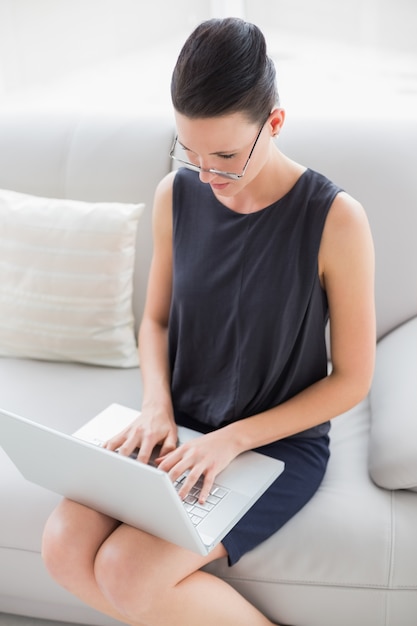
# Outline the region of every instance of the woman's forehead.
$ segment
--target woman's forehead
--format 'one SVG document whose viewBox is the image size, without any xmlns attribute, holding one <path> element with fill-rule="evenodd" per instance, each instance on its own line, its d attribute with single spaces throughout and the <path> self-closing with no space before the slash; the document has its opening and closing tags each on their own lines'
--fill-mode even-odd
<svg viewBox="0 0 417 626">
<path fill-rule="evenodd" d="M 178 140 L 186 147 L 193 150 L 200 146 L 204 147 L 205 151 L 214 153 L 238 149 L 243 146 L 251 139 L 256 124 L 250 122 L 244 114 L 239 112 L 217 117 L 205 118 L 191 118 L 176 112 L 175 114 L 178 136 Z"/>
</svg>

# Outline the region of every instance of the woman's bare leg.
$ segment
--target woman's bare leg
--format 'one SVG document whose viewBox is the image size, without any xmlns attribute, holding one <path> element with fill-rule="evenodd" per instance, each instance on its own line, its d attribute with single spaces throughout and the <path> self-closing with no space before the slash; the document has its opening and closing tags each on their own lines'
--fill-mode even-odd
<svg viewBox="0 0 417 626">
<path fill-rule="evenodd" d="M 43 553 L 47 567 L 51 574 L 60 584 L 94 608 L 132 626 L 193 626 L 197 623 L 201 626 L 237 626 L 271 626 L 271 622 L 223 580 L 199 570 L 206 564 L 227 554 L 221 543 L 208 557 L 203 557 L 148 534 L 118 522 L 65 499 L 52 515 L 45 529 Z"/>
<path fill-rule="evenodd" d="M 229 585 L 219 578 L 199 569 L 211 561 L 226 556 L 226 552 L 222 544 L 216 547 L 209 556 L 203 557 L 148 534 L 128 526 L 121 524 L 103 544 L 98 553 L 96 561 L 96 575 L 98 583 L 104 594 L 115 608 L 134 623 L 141 623 L 151 626 L 217 626 L 271 626 L 271 622 Z"/>
<path fill-rule="evenodd" d="M 43 535 L 42 554 L 46 566 L 51 576 L 63 587 L 75 595 L 88 605 L 121 621 L 128 623 L 124 617 L 120 615 L 102 594 L 95 580 L 94 565 L 97 552 L 102 544 L 120 524 L 115 520 L 69 500 L 63 500 L 53 512 L 47 522 Z"/>
</svg>

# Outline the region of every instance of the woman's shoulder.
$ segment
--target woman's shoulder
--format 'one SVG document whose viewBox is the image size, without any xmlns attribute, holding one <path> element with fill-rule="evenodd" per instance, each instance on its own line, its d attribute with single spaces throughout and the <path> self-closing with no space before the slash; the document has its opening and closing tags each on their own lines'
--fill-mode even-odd
<svg viewBox="0 0 417 626">
<path fill-rule="evenodd" d="M 181 168 L 176 170 L 169 172 L 165 177 L 161 179 L 156 188 L 155 197 L 156 202 L 170 202 L 172 206 L 173 195 L 175 190 L 184 189 L 189 189 L 191 185 L 194 189 L 195 184 L 199 182 L 199 178 L 197 174 L 185 168 Z"/>
<path fill-rule="evenodd" d="M 171 171 L 160 180 L 156 188 L 155 197 L 157 198 L 166 196 L 172 194 L 173 187 L 175 178 L 178 171 Z"/>
<path fill-rule="evenodd" d="M 360 202 L 344 191 L 341 190 L 335 197 L 329 212 L 327 223 L 328 229 L 332 231 L 334 236 L 338 233 L 342 236 L 351 230 L 355 231 L 369 225 L 368 224 L 366 213 L 364 208 Z"/>
<path fill-rule="evenodd" d="M 359 259 L 367 259 L 367 264 L 373 256 L 373 247 L 372 236 L 368 219 L 364 208 L 361 203 L 347 193 L 342 191 L 336 195 L 329 212 L 324 229 L 320 252 L 320 258 L 324 266 L 330 268 L 341 265 L 352 268 Z"/>
<path fill-rule="evenodd" d="M 166 233 L 170 234 L 172 231 L 172 206 L 173 188 L 176 172 L 174 171 L 166 175 L 158 184 L 155 191 L 153 210 L 153 220 L 155 237 L 157 233 Z"/>
</svg>

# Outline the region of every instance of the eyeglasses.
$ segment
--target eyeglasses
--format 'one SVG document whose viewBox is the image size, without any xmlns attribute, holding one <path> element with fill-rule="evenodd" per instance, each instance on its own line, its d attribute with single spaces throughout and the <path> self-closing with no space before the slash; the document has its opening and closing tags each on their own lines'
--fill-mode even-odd
<svg viewBox="0 0 417 626">
<path fill-rule="evenodd" d="M 212 168 L 207 169 L 192 163 L 174 154 L 178 145 L 178 135 L 176 136 L 170 152 L 170 157 L 193 171 L 210 173 L 234 180 L 240 180 L 245 174 L 257 143 L 264 127 L 266 123 L 266 120 L 262 125 L 257 135 L 246 162 L 241 173 L 240 174 L 228 172 Z"/>
</svg>

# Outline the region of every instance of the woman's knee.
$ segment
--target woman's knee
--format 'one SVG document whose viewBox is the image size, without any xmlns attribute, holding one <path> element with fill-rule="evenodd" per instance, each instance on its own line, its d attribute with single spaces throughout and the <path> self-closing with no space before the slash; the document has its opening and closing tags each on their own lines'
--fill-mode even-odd
<svg viewBox="0 0 417 626">
<path fill-rule="evenodd" d="M 92 571 L 94 557 L 99 546 L 108 535 L 117 526 L 117 522 L 73 502 L 64 500 L 51 514 L 45 526 L 42 541 L 42 557 L 49 574 L 64 586 L 68 587 L 68 583 L 73 576 L 77 577 L 82 569 L 88 568 Z"/>
<path fill-rule="evenodd" d="M 52 512 L 48 519 L 43 532 L 42 543 L 42 556 L 45 566 L 52 577 L 57 578 L 62 567 L 68 560 L 68 553 L 73 547 L 73 543 L 69 526 L 65 517 L 61 515 L 60 506 Z"/>
<path fill-rule="evenodd" d="M 95 579 L 102 593 L 118 612 L 128 619 L 147 622 L 148 616 L 153 614 L 155 601 L 160 595 L 155 593 L 154 578 L 155 567 L 146 559 L 147 549 L 140 550 L 141 543 L 140 534 L 132 546 L 114 534 L 100 548 L 96 556 L 94 567 Z"/>
</svg>

